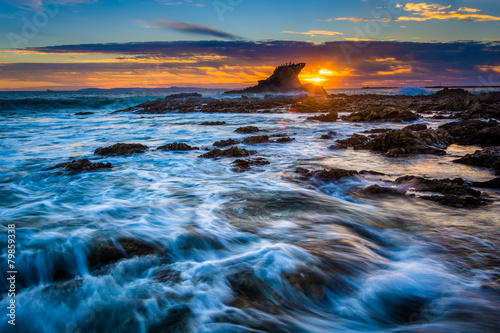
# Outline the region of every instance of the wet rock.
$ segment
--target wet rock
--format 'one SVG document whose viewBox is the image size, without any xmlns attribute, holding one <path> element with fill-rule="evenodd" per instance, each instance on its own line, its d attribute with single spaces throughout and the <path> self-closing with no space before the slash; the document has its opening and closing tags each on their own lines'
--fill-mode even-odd
<svg viewBox="0 0 500 333">
<path fill-rule="evenodd" d="M 353 133 L 351 137 L 346 139 L 336 141 L 338 147 L 343 148 L 365 149 L 365 145 L 370 141 L 370 138 L 366 136 L 355 133 Z"/>
<path fill-rule="evenodd" d="M 197 150 L 200 148 L 198 147 L 193 147 L 185 143 L 169 143 L 169 144 L 162 146 L 159 147 L 155 150 L 172 151 L 182 151 Z"/>
<path fill-rule="evenodd" d="M 79 112 L 77 113 L 74 114 L 78 116 L 87 115 L 91 115 L 95 113 L 93 112 Z"/>
<path fill-rule="evenodd" d="M 261 130 L 257 127 L 253 126 L 247 126 L 245 127 L 241 127 L 235 130 L 234 132 L 238 133 L 242 133 L 247 134 L 259 132 Z"/>
<path fill-rule="evenodd" d="M 474 182 L 473 185 L 481 188 L 498 189 L 500 189 L 500 178 L 498 177 L 491 180 L 482 182 Z"/>
<path fill-rule="evenodd" d="M 393 107 L 369 106 L 365 110 L 358 112 L 351 113 L 350 115 L 342 116 L 341 119 L 348 121 L 358 122 L 365 121 L 363 122 L 377 121 L 406 122 L 413 121 L 419 119 L 420 117 L 419 115 L 411 111 L 407 110 L 399 110 Z"/>
<path fill-rule="evenodd" d="M 148 148 L 148 146 L 140 144 L 117 143 L 111 146 L 102 148 L 97 148 L 94 153 L 98 155 L 113 155 L 117 156 L 128 155 L 135 153 L 144 153 Z"/>
<path fill-rule="evenodd" d="M 295 138 L 286 137 L 282 137 L 284 138 L 279 138 L 275 141 L 273 142 L 280 143 L 288 143 L 293 141 L 294 139 Z"/>
<path fill-rule="evenodd" d="M 70 162 L 61 163 L 54 166 L 46 170 L 52 170 L 58 168 L 63 168 L 67 171 L 93 171 L 99 169 L 113 168 L 113 166 L 110 162 L 106 163 L 100 162 L 94 163 L 87 159 L 82 159 L 78 160 L 74 160 Z"/>
<path fill-rule="evenodd" d="M 325 139 L 323 140 L 331 139 L 338 134 L 334 131 L 330 131 L 326 134 L 324 134 L 320 136 L 320 139 Z"/>
<path fill-rule="evenodd" d="M 202 96 L 201 94 L 197 93 L 177 93 L 179 94 L 174 94 L 166 96 L 165 99 L 178 99 L 195 98 L 201 98 Z"/>
<path fill-rule="evenodd" d="M 427 129 L 427 125 L 423 124 L 414 124 L 407 126 L 402 129 L 407 129 L 413 131 L 418 131 L 425 130 Z"/>
<path fill-rule="evenodd" d="M 243 140 L 243 143 L 248 144 L 254 144 L 271 142 L 268 135 L 261 135 L 259 136 L 252 136 L 248 137 Z"/>
<path fill-rule="evenodd" d="M 240 143 L 239 141 L 232 139 L 227 139 L 229 140 L 224 140 L 218 141 L 213 144 L 213 146 L 218 147 L 225 147 L 233 145 Z"/>
<path fill-rule="evenodd" d="M 324 114 L 316 116 L 308 117 L 307 120 L 314 120 L 322 122 L 335 122 L 338 118 L 338 114 L 336 111 L 332 111 L 327 114 Z"/>
<path fill-rule="evenodd" d="M 500 175 L 500 146 L 496 146 L 492 147 L 487 147 L 482 150 L 478 150 L 471 154 L 468 154 L 461 158 L 453 161 L 454 162 L 469 165 L 484 167 L 489 168 L 493 170 L 495 175 Z"/>
<path fill-rule="evenodd" d="M 245 157 L 256 154 L 258 152 L 256 151 L 249 151 L 235 146 L 225 150 L 215 149 L 211 150 L 205 154 L 198 156 L 201 158 L 207 158 L 228 157 Z"/>
<path fill-rule="evenodd" d="M 224 121 L 215 121 L 213 122 L 204 122 L 199 125 L 208 126 L 225 125 L 226 125 L 226 122 Z"/>
<path fill-rule="evenodd" d="M 485 122 L 480 120 L 463 120 L 461 121 L 448 123 L 440 126 L 438 128 L 448 132 L 454 142 L 463 145 L 471 145 L 494 146 L 500 142 L 500 124 L 496 121 Z"/>
<path fill-rule="evenodd" d="M 231 163 L 234 165 L 237 172 L 243 172 L 248 171 L 250 170 L 252 166 L 260 166 L 269 164 L 271 163 L 267 160 L 263 158 L 256 158 L 252 159 L 238 159 Z"/>
<path fill-rule="evenodd" d="M 311 171 L 307 169 L 298 167 L 295 171 L 300 174 L 302 179 L 313 179 L 322 181 L 327 182 L 336 181 L 346 177 L 353 177 L 362 175 L 366 174 L 377 175 L 384 175 L 378 172 L 373 171 L 361 170 L 363 171 L 349 170 L 336 168 L 330 169 L 326 169 L 315 171 Z"/>
<path fill-rule="evenodd" d="M 382 186 L 376 184 L 368 187 L 362 190 L 358 191 L 358 193 L 365 195 L 375 196 L 382 195 L 395 195 L 400 196 L 405 194 L 406 192 L 404 189 L 392 187 L 388 187 Z"/>
<path fill-rule="evenodd" d="M 158 254 L 162 252 L 159 246 L 142 240 L 130 238 L 122 238 L 113 243 L 103 242 L 97 244 L 92 248 L 88 257 L 88 263 L 91 268 L 96 268 L 114 263 L 122 259 L 140 256 L 144 256 L 154 254 Z"/>
<path fill-rule="evenodd" d="M 395 180 L 395 184 L 403 185 L 419 192 L 427 192 L 438 193 L 442 195 L 435 195 L 433 194 L 420 196 L 421 198 L 438 202 L 444 205 L 456 207 L 475 207 L 486 204 L 486 201 L 480 198 L 481 192 L 473 188 L 461 178 L 457 178 L 452 180 L 448 179 L 427 179 L 422 177 L 410 176 L 404 176 Z"/>
<path fill-rule="evenodd" d="M 381 129 L 372 129 L 363 131 L 363 133 L 372 134 L 378 134 L 385 133 L 391 131 L 391 129 L 383 128 Z"/>
</svg>

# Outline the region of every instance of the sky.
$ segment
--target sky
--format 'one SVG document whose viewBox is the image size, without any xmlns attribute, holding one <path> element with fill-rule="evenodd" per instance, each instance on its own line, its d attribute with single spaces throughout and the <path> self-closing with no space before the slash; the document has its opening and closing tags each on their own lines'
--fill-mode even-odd
<svg viewBox="0 0 500 333">
<path fill-rule="evenodd" d="M 433 0 L 424 2 L 403 0 L 351 0 L 347 1 L 247 0 L 0 0 L 0 90 L 74 90 L 84 88 L 167 87 L 240 88 L 252 85 L 270 75 L 276 66 L 289 61 L 308 63 L 300 76 L 301 81 L 319 84 L 328 89 L 370 86 L 426 86 L 443 85 L 500 86 L 500 0 Z"/>
</svg>

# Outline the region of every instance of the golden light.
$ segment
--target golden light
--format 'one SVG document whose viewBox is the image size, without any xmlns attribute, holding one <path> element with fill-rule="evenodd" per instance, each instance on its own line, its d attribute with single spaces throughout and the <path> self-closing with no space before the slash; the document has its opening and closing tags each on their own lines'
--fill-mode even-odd
<svg viewBox="0 0 500 333">
<path fill-rule="evenodd" d="M 324 69 L 323 69 L 319 71 L 319 74 L 324 75 L 332 75 L 332 72 L 328 70 Z"/>
<path fill-rule="evenodd" d="M 327 80 L 321 78 L 315 77 L 317 78 L 307 79 L 304 80 L 309 81 L 317 83 L 322 82 Z"/>
</svg>

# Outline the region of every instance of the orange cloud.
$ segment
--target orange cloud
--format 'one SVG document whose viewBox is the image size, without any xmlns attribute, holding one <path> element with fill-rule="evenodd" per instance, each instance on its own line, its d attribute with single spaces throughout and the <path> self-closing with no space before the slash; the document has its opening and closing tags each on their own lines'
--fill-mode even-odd
<svg viewBox="0 0 500 333">
<path fill-rule="evenodd" d="M 317 35 L 326 36 L 343 35 L 343 33 L 339 32 L 330 31 L 320 30 L 309 30 L 308 32 L 304 32 L 286 31 L 281 31 L 281 33 L 296 34 L 309 35 L 312 37 L 313 37 Z"/>
<path fill-rule="evenodd" d="M 415 21 L 420 22 L 433 19 L 440 20 L 449 20 L 481 22 L 490 21 L 500 21 L 500 17 L 490 15 L 474 14 L 480 11 L 479 9 L 465 7 L 461 7 L 456 11 L 445 11 L 451 7 L 451 5 L 445 6 L 438 4 L 416 3 L 408 3 L 403 8 L 405 11 L 409 12 L 414 16 L 402 16 L 396 19 L 396 21 Z"/>
</svg>

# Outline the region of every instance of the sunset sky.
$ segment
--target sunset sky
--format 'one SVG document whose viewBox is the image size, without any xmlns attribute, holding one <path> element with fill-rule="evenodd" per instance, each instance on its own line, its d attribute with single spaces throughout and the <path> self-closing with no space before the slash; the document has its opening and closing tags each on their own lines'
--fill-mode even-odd
<svg viewBox="0 0 500 333">
<path fill-rule="evenodd" d="M 236 88 L 248 86 L 270 75 L 276 65 L 290 61 L 308 63 L 300 77 L 303 82 L 317 83 L 327 88 L 339 88 L 371 86 L 494 85 L 500 86 L 500 0 L 438 0 L 427 2 L 410 1 L 358 0 L 342 1 L 244 0 L 4 0 L 0 2 L 0 90 L 70 90 L 83 88 L 144 87 L 148 88 L 176 86 L 214 88 Z"/>
</svg>

